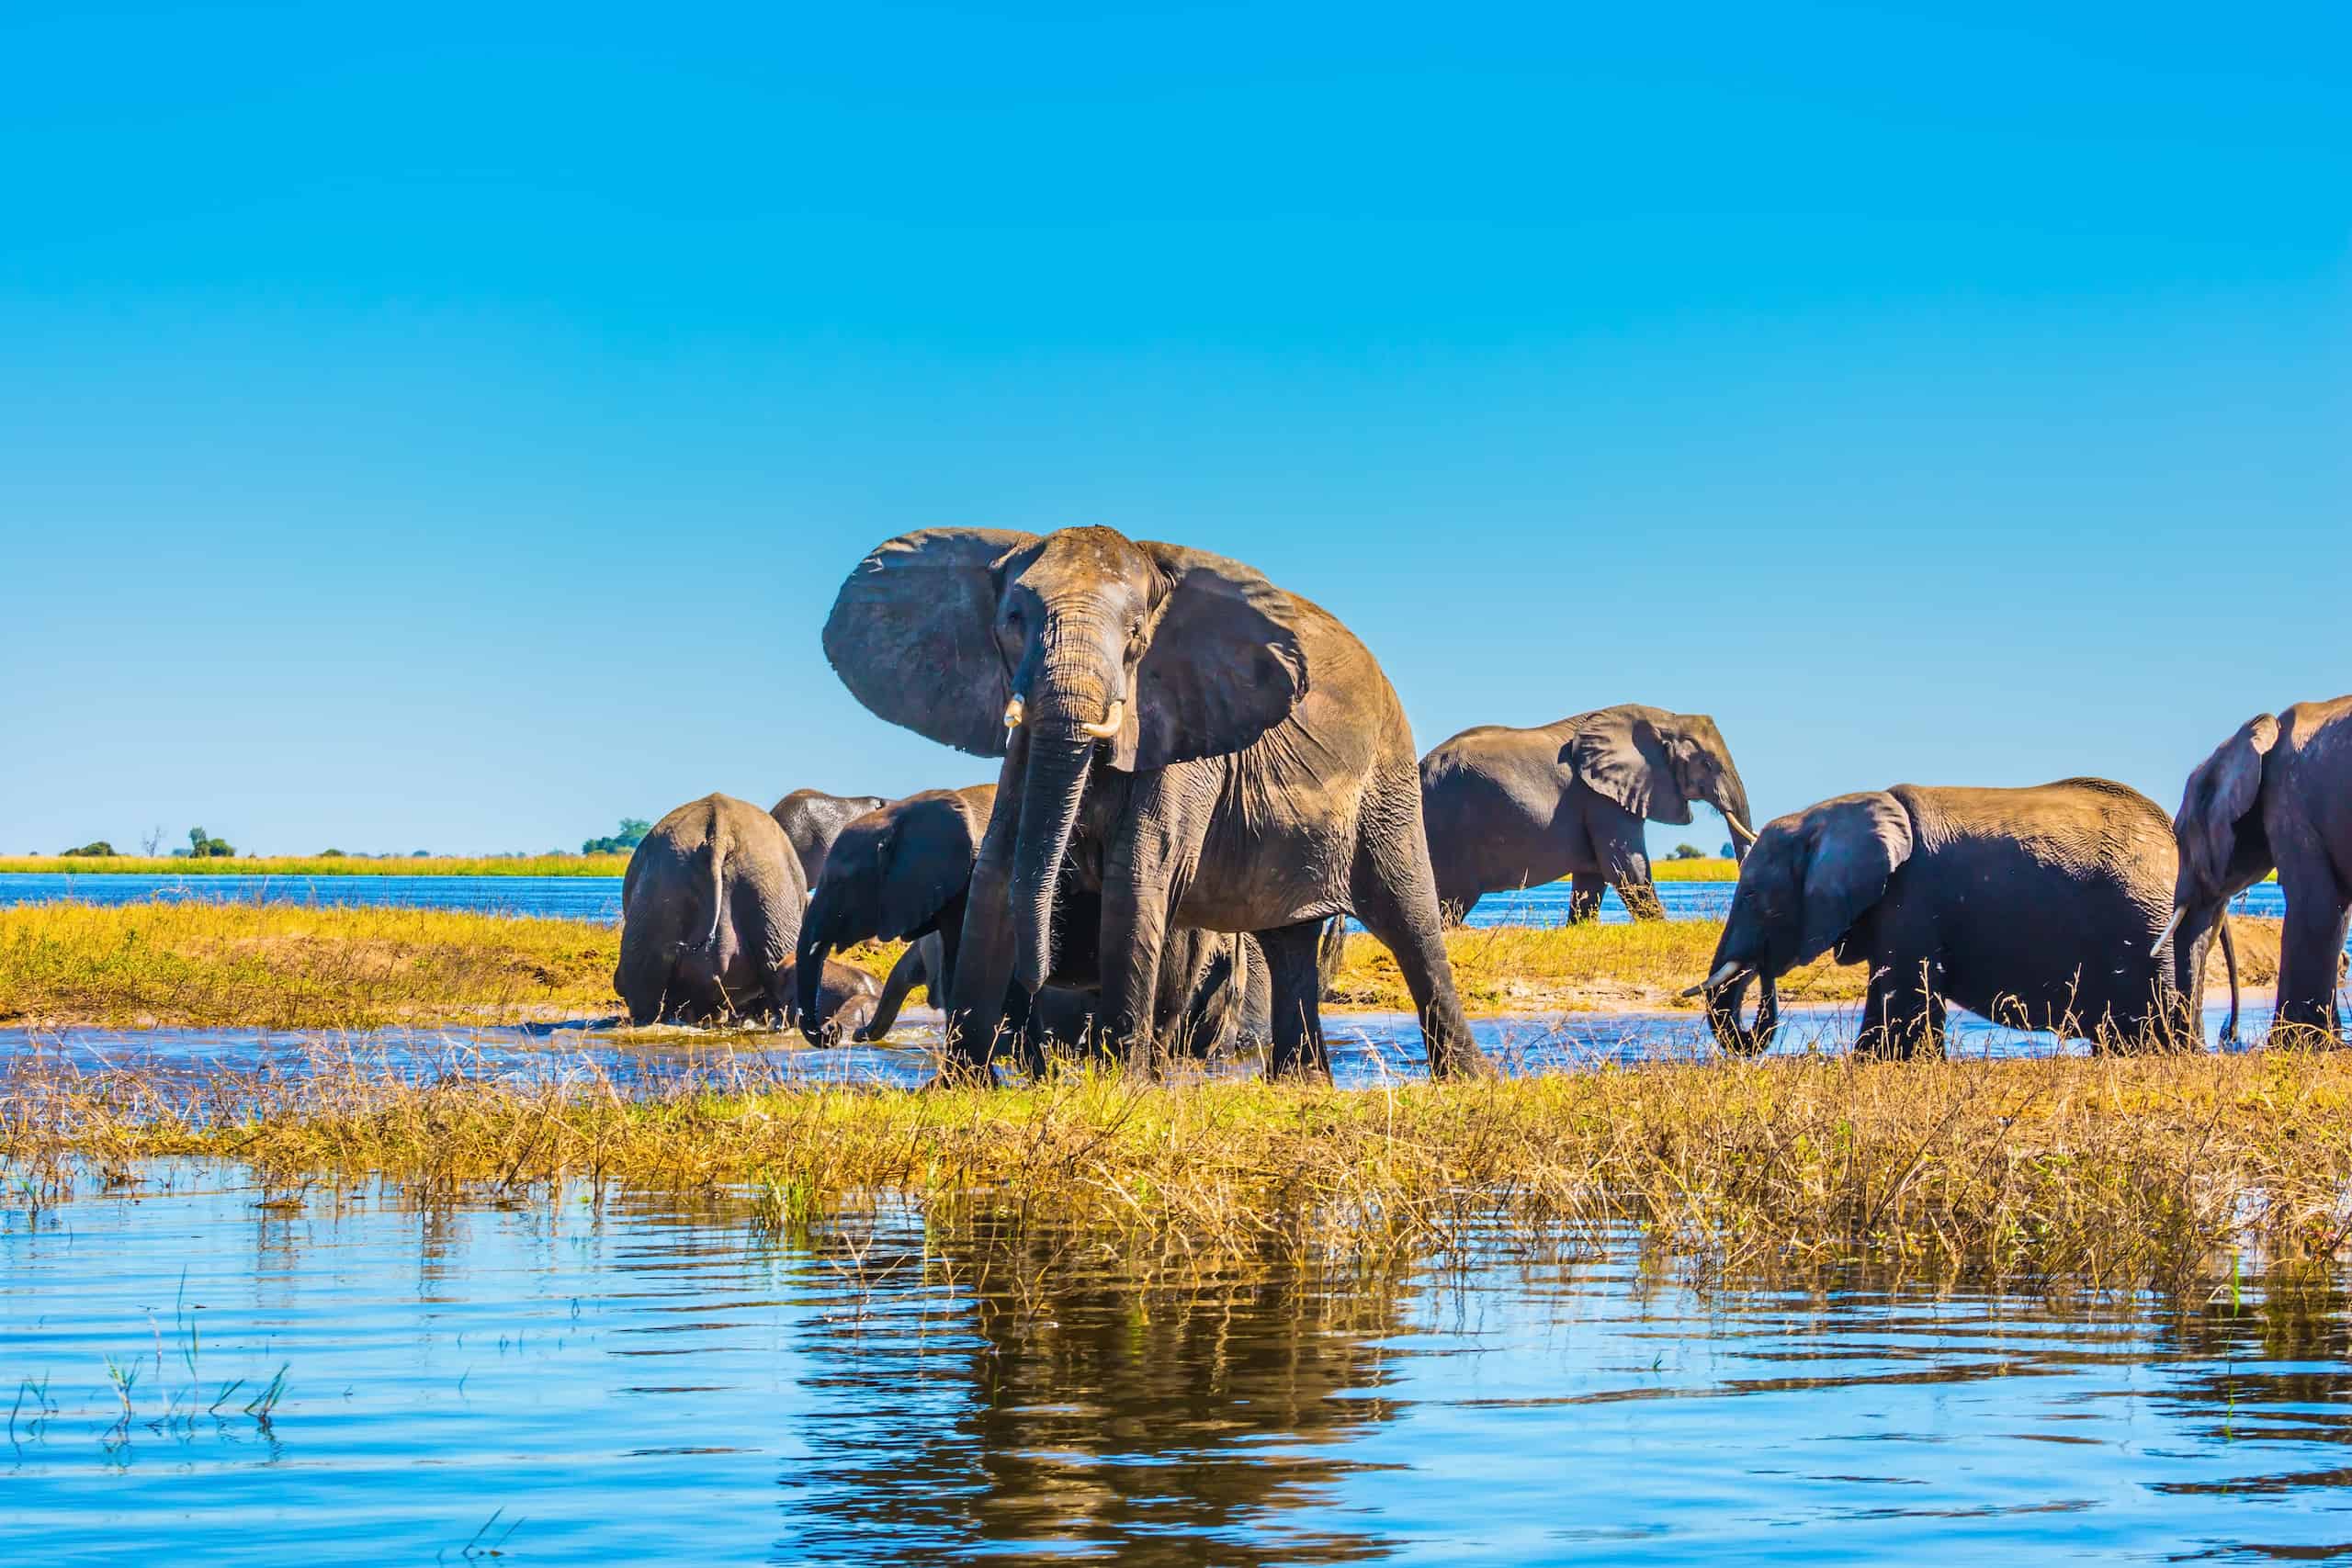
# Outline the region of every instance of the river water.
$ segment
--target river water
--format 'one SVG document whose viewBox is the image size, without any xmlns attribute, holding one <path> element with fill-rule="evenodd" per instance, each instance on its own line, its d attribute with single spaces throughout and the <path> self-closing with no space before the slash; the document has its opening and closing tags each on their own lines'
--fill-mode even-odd
<svg viewBox="0 0 2352 1568">
<path fill-rule="evenodd" d="M 612 924 L 620 919 L 620 877 L 397 876 L 103 875 L 0 874 L 0 907 L 71 898 L 107 906 L 153 899 L 204 899 L 342 906 L 419 908 L 584 919 Z M 1566 923 L 1570 888 L 1563 883 L 1486 896 L 1471 910 L 1466 923 L 1478 927 L 1500 925 L 1555 926 Z M 1735 884 L 1719 882 L 1663 882 L 1657 885 L 1668 919 L 1722 919 L 1728 908 Z M 2278 885 L 2267 882 L 2249 890 L 2232 906 L 2237 913 L 2275 918 L 2284 912 Z M 1605 893 L 1600 919 L 1620 924 L 1630 918 L 1614 890 Z"/>
<path fill-rule="evenodd" d="M 0 1542 L 18 1562 L 774 1562 L 1467 1563 L 2272 1561 L 2339 1556 L 2351 1538 L 2352 1349 L 2340 1280 L 2245 1280 L 2206 1300 L 2052 1303 L 2006 1295 L 1890 1289 L 1858 1275 L 1823 1290 L 1701 1288 L 1644 1264 L 1635 1238 L 1566 1258 L 1502 1233 L 1448 1263 L 1375 1277 L 1284 1260 L 1145 1287 L 1109 1253 L 1063 1235 L 948 1233 L 905 1211 L 841 1220 L 791 1244 L 762 1237 L 738 1208 L 574 1190 L 513 1207 L 415 1203 L 372 1181 L 288 1198 L 232 1166 L 156 1161 L 123 1193 L 0 1212 Z"/>
</svg>

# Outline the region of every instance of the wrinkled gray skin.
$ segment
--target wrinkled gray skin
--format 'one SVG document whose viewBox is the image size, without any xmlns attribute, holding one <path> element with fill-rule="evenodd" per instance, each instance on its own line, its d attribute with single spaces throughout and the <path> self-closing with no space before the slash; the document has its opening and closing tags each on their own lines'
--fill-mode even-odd
<svg viewBox="0 0 2352 1568">
<path fill-rule="evenodd" d="M 1688 825 L 1695 800 L 1724 815 L 1736 857 L 1744 858 L 1750 818 L 1747 793 L 1713 718 L 1637 705 L 1619 705 L 1530 729 L 1488 725 L 1463 731 L 1432 749 L 1419 764 L 1423 814 L 1439 901 L 1448 923 L 1458 923 L 1480 897 L 1572 877 L 1571 922 L 1594 918 L 1605 886 L 1614 886 L 1634 919 L 1662 919 L 1645 844 L 1644 821 Z"/>
<path fill-rule="evenodd" d="M 2324 702 L 2301 703 L 2250 719 L 2190 774 L 2174 827 L 2181 855 L 2172 901 L 2179 921 L 2174 939 L 2177 953 L 2191 950 L 2218 922 L 2227 942 L 2226 901 L 2277 870 L 2286 906 L 2274 1030 L 2318 1031 L 2340 1043 L 2343 1023 L 2337 995 L 2348 921 L 2352 923 L 2352 695 Z M 2233 1033 L 2237 1010 L 2233 972 L 2231 1027 Z"/>
<path fill-rule="evenodd" d="M 1777 978 L 1824 953 L 1871 966 L 1858 1055 L 1939 1054 L 1948 1000 L 2007 1025 L 2056 1031 L 2102 1045 L 2186 1044 L 2198 1039 L 2202 953 L 2195 953 L 2184 994 L 2164 936 L 2177 858 L 2169 824 L 2155 804 L 2118 783 L 2080 778 L 2018 789 L 1902 786 L 1829 799 L 1767 824 L 1748 853 L 1705 988 L 1710 1021 L 1725 1050 L 1747 1055 L 1769 1044 L 1777 1018 Z M 1756 1028 L 1740 1027 L 1737 1010 L 1750 978 L 1765 984 Z"/>
<path fill-rule="evenodd" d="M 922 987 L 942 1002 L 953 992 L 954 955 L 960 949 L 970 875 L 997 794 L 996 784 L 922 792 L 870 813 L 843 828 L 810 899 L 797 955 L 800 964 L 865 939 L 903 940 L 910 943 L 857 1032 L 861 1041 L 885 1038 L 910 991 Z M 1270 989 L 1263 960 L 1251 942 L 1215 933 L 1182 932 L 1165 949 L 1164 1013 L 1155 1021 L 1189 1050 L 1243 1048 L 1269 1035 Z M 1054 978 L 1032 998 L 1022 997 L 1023 1048 L 1032 1058 L 1048 1043 L 1073 1045 L 1094 1040 L 1101 1002 L 1091 927 L 1100 902 L 1083 890 L 1070 888 L 1070 908 L 1057 912 L 1066 932 Z M 843 1027 L 822 1003 L 801 997 L 800 1026 L 814 1040 L 829 1026 Z"/>
<path fill-rule="evenodd" d="M 885 542 L 849 576 L 824 630 L 825 650 L 853 694 L 880 716 L 970 753 L 1003 757 L 998 797 L 973 874 L 950 1010 L 950 1035 L 960 1062 L 977 1069 L 997 1051 L 1008 981 L 1033 996 L 1055 968 L 1055 890 L 1067 873 L 1101 896 L 1103 1009 L 1136 1059 L 1150 1059 L 1162 948 L 1171 928 L 1257 933 L 1272 974 L 1275 1073 L 1329 1072 L 1320 1023 L 1317 947 L 1329 917 L 1350 910 L 1394 953 L 1418 1008 L 1433 1074 L 1482 1070 L 1444 950 L 1422 826 L 1417 761 L 1406 716 L 1374 659 L 1336 618 L 1236 561 L 1086 526 L 1044 536 L 966 528 L 928 529 Z"/>
<path fill-rule="evenodd" d="M 855 818 L 888 804 L 884 796 L 842 796 L 806 788 L 790 792 L 770 809 L 801 863 L 805 885 L 813 891 L 817 885 L 826 852 L 843 826 Z"/>
<path fill-rule="evenodd" d="M 624 876 L 621 953 L 613 981 L 634 1025 L 669 1020 L 698 1023 L 737 1016 L 785 1016 L 793 997 L 786 981 L 807 898 L 800 865 L 773 817 L 748 802 L 716 794 L 678 807 L 662 818 L 634 851 Z"/>
</svg>

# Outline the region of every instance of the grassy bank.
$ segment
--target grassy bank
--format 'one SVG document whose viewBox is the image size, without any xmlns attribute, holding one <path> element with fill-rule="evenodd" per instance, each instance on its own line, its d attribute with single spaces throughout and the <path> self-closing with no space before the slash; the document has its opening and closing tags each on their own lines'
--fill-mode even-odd
<svg viewBox="0 0 2352 1568">
<path fill-rule="evenodd" d="M 374 1171 L 426 1195 L 551 1201 L 570 1180 L 748 1196 L 761 1220 L 786 1228 L 860 1206 L 915 1199 L 934 1223 L 1040 1224 L 1173 1269 L 1308 1247 L 1391 1257 L 1471 1242 L 1501 1215 L 1520 1235 L 1575 1238 L 1636 1224 L 1655 1245 L 1728 1272 L 1819 1272 L 1860 1260 L 1924 1275 L 2111 1290 L 2227 1279 L 2235 1248 L 2268 1264 L 2336 1255 L 2351 1225 L 2341 1199 L 2352 1169 L 2352 1055 L 2274 1051 L 2242 1055 L 1873 1064 L 1839 1056 L 1604 1070 L 1544 1078 L 1352 1092 L 1250 1081 L 1157 1083 L 1071 1070 L 1040 1086 L 989 1091 L 755 1087 L 632 1099 L 585 1067 L 535 1086 L 441 1076 L 412 1081 L 351 1063 L 301 1078 L 175 1084 L 130 1076 L 17 1077 L 0 1090 L 0 1202 L 56 1202 L 80 1181 L 129 1182 L 145 1156 L 232 1157 L 288 1186 Z"/>
<path fill-rule="evenodd" d="M 311 908 L 244 902 L 159 902 L 110 907 L 62 902 L 0 909 L 0 1021 L 355 1030 L 396 1022 L 489 1022 L 611 1015 L 617 1006 L 609 985 L 619 942 L 616 930 L 579 921 L 400 908 Z M 1684 1007 L 1677 993 L 1705 973 L 1719 926 L 1703 920 L 1540 929 L 1504 927 L 1451 931 L 1446 940 L 1466 1007 L 1480 1014 Z M 1391 954 L 1370 937 L 1351 937 L 1332 1005 L 1403 1011 L 1411 1002 Z M 1789 1002 L 1845 1000 L 1860 996 L 1865 970 L 1823 963 L 1795 972 L 1782 987 Z M 2238 920 L 2248 985 L 2275 979 L 2278 922 Z M 841 956 L 884 974 L 900 948 L 875 943 Z"/>
<path fill-rule="evenodd" d="M 1737 877 L 1737 863 L 1729 859 L 1708 857 L 1692 860 L 1655 859 L 1652 863 L 1653 880 L 1664 882 L 1702 881 L 1736 881 Z"/>
<path fill-rule="evenodd" d="M 617 876 L 625 873 L 628 854 L 387 857 L 332 856 L 141 857 L 0 856 L 0 874 L 68 874 L 217 875 L 221 874 L 301 876 L 328 875 Z M 1736 862 L 1713 858 L 1690 861 L 1660 861 L 1653 868 L 1657 881 L 1736 881 Z"/>
<path fill-rule="evenodd" d="M 624 873 L 629 857 L 626 854 L 560 854 L 523 857 L 407 857 L 310 856 L 150 857 L 121 855 L 107 857 L 33 856 L 0 857 L 0 874 L 49 874 L 198 876 L 231 874 L 277 876 L 356 875 L 394 876 L 464 875 L 469 876 L 618 876 Z"/>
</svg>

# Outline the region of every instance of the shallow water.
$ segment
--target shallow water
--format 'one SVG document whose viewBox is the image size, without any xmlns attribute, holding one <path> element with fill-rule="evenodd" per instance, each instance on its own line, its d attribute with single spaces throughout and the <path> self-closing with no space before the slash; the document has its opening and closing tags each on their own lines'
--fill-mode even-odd
<svg viewBox="0 0 2352 1568">
<path fill-rule="evenodd" d="M 353 1064 L 411 1079 L 454 1073 L 539 1081 L 594 1070 L 634 1089 L 687 1083 L 791 1082 L 922 1085 L 934 1077 L 941 1016 L 933 1009 L 910 1009 L 886 1045 L 809 1048 L 797 1032 L 621 1028 L 611 1019 L 514 1027 L 425 1028 L 337 1032 L 167 1028 L 147 1030 L 0 1028 L 0 1084 L 14 1071 L 62 1066 L 87 1073 L 123 1067 L 192 1082 L 219 1073 L 300 1075 L 323 1066 L 340 1071 Z M 1584 1070 L 1609 1064 L 1713 1060 L 1713 1038 L 1697 1014 L 1574 1014 L 1473 1019 L 1473 1033 L 1490 1059 L 1510 1077 Z M 1418 1022 L 1404 1013 L 1333 1013 L 1325 1019 L 1334 1081 L 1340 1088 L 1363 1088 L 1427 1077 Z M 1954 1009 L 1946 1048 L 1956 1058 L 2086 1054 L 2086 1043 L 1997 1026 Z M 1773 1055 L 1849 1049 L 1859 1021 L 1858 1004 L 1787 1009 Z M 2242 1041 L 2258 1041 L 2267 1027 L 2270 1008 L 2250 1004 L 2242 1014 Z M 2217 1043 L 2227 1009 L 2217 1004 L 2206 1012 L 2207 1040 Z M 1257 1073 L 1261 1058 L 1209 1065 L 1214 1073 Z"/>
<path fill-rule="evenodd" d="M 0 1213 L 0 1339 L 16 1403 L 0 1440 L 0 1544 L 28 1562 L 802 1562 L 1059 1558 L 1130 1562 L 1941 1561 L 2319 1557 L 2352 1537 L 2345 1488 L 2352 1419 L 2346 1316 L 2330 1281 L 2170 1307 L 2143 1299 L 2066 1311 L 2005 1296 L 1888 1292 L 1859 1280 L 1835 1292 L 1698 1291 L 1642 1270 L 1630 1242 L 1595 1258 L 1549 1259 L 1498 1234 L 1464 1263 L 1383 1280 L 1256 1266 L 1212 1282 L 1140 1290 L 1102 1251 L 1055 1235 L 974 1239 L 888 1213 L 792 1246 L 759 1239 L 739 1212 L 575 1191 L 514 1207 L 409 1207 L 389 1189 L 265 1192 L 234 1168 L 177 1162 L 142 1166 L 133 1192 Z M 245 1408 L 283 1368 L 275 1407 Z"/>
<path fill-rule="evenodd" d="M 327 906 L 427 908 L 481 913 L 576 919 L 613 924 L 620 919 L 620 877 L 391 876 L 85 875 L 0 874 L 0 907 L 72 899 L 109 906 L 154 899 L 266 902 Z M 1567 924 L 1570 887 L 1565 882 L 1484 897 L 1470 909 L 1465 924 L 1481 928 L 1503 925 L 1549 927 Z M 1656 885 L 1668 919 L 1723 919 L 1736 884 L 1719 882 L 1663 882 Z M 2283 913 L 2283 899 L 2277 884 L 2262 884 L 2244 894 L 2232 906 L 2236 913 L 2276 918 Z M 1604 894 L 1600 919 L 1604 923 L 1626 923 L 1631 919 L 1613 889 Z"/>
</svg>

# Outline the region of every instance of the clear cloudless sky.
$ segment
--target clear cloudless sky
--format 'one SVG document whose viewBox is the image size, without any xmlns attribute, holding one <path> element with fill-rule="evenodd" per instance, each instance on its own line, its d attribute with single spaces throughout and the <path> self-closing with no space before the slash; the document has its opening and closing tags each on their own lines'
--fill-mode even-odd
<svg viewBox="0 0 2352 1568">
<path fill-rule="evenodd" d="M 1766 818 L 1832 793 L 1902 781 L 2012 784 L 2097 772 L 2175 804 L 2186 771 L 2250 713 L 2352 688 L 2352 12 L 2335 0 L 2232 8 L 2171 4 L 1513 6 L 119 6 L 0 8 L 0 852 L 205 828 L 258 852 L 544 850 L 719 788 L 765 803 L 797 784 L 892 794 L 994 773 L 865 715 L 826 668 L 817 634 L 838 582 L 873 543 L 926 524 L 1101 524 L 1237 556 L 1339 613 L 1384 660 L 1424 747 L 1474 722 L 1534 723 L 1625 699 L 1714 714 Z M 1652 840 L 1723 840 L 1713 817 Z"/>
</svg>

